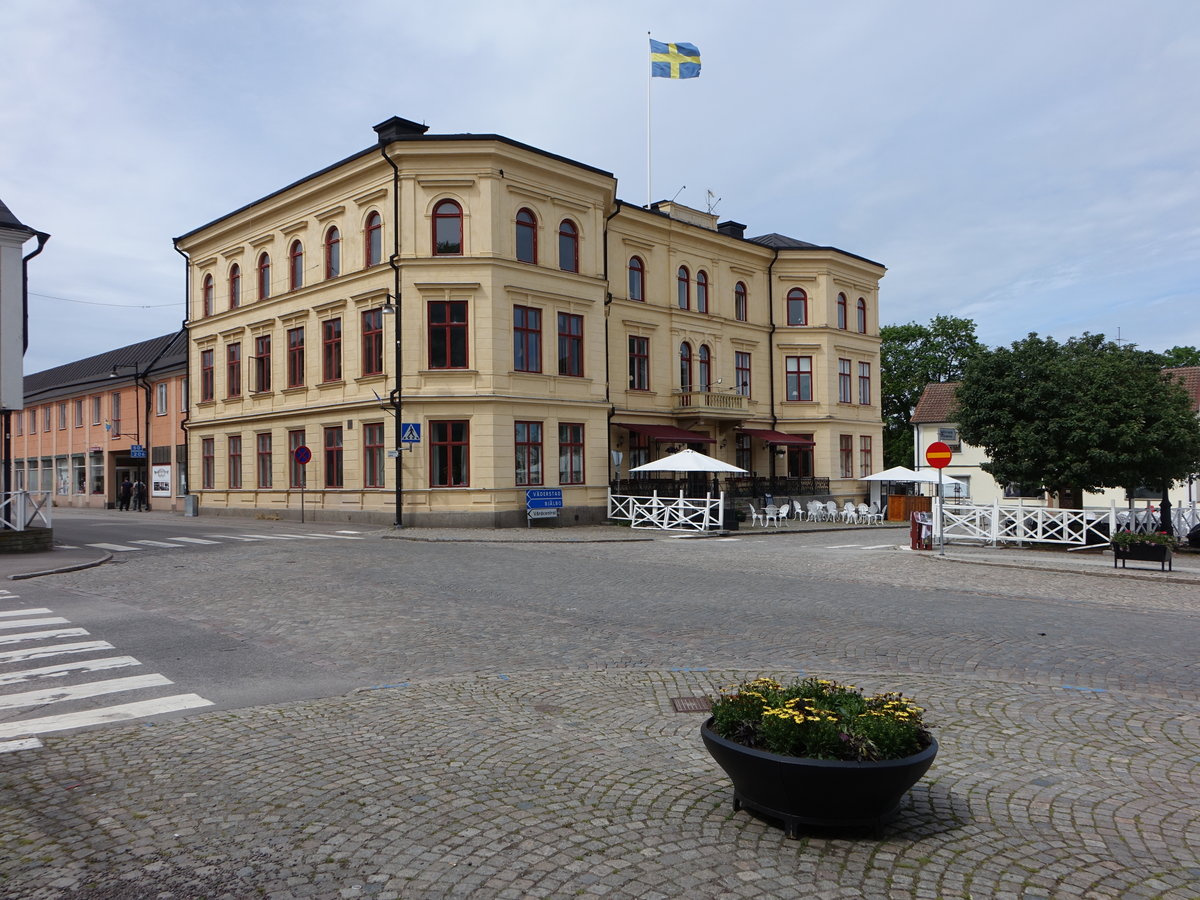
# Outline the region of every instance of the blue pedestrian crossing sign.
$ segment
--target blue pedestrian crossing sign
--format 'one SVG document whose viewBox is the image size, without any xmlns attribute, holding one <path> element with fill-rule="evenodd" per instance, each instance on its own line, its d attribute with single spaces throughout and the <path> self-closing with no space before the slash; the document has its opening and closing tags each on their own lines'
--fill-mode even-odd
<svg viewBox="0 0 1200 900">
<path fill-rule="evenodd" d="M 421 442 L 421 425 L 418 423 L 402 423 L 401 430 L 401 442 L 408 443 L 417 443 Z"/>
</svg>

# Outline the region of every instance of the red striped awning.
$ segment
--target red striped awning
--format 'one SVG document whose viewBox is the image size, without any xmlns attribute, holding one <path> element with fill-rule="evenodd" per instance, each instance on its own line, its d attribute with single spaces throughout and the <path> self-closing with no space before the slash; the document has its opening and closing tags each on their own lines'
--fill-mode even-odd
<svg viewBox="0 0 1200 900">
<path fill-rule="evenodd" d="M 707 435 L 678 428 L 670 425 L 648 424 L 635 424 L 614 422 L 612 424 L 636 433 L 644 435 L 652 440 L 661 441 L 687 443 L 716 443 L 715 439 Z"/>
<path fill-rule="evenodd" d="M 803 446 L 811 447 L 815 446 L 815 442 L 809 439 L 799 435 L 788 434 L 768 429 L 739 429 L 739 433 L 746 434 L 772 444 Z"/>
</svg>

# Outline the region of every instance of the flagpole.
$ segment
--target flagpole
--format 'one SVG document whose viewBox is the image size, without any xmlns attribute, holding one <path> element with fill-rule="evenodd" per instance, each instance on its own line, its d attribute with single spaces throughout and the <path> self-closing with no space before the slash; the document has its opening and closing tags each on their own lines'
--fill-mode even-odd
<svg viewBox="0 0 1200 900">
<path fill-rule="evenodd" d="M 651 96 L 652 68 L 648 62 L 647 67 L 646 118 L 646 162 L 647 180 L 646 189 L 647 201 L 646 208 L 650 209 L 652 201 L 651 156 Z M 647 31 L 648 42 L 651 32 Z"/>
</svg>

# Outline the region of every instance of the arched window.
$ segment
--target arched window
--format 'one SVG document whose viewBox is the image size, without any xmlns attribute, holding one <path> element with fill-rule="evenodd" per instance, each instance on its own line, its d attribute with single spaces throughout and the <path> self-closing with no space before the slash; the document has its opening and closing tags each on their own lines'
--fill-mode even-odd
<svg viewBox="0 0 1200 900">
<path fill-rule="evenodd" d="M 214 290 L 214 280 L 211 274 L 205 276 L 203 281 L 202 296 L 202 315 L 206 317 L 211 316 L 213 312 Z"/>
<path fill-rule="evenodd" d="M 708 313 L 708 276 L 704 270 L 698 270 L 696 278 L 697 311 L 703 313 Z"/>
<path fill-rule="evenodd" d="M 700 391 L 707 391 L 711 390 L 711 352 L 709 346 L 701 344 L 698 353 L 698 375 L 699 379 L 698 383 Z"/>
<path fill-rule="evenodd" d="M 645 278 L 644 262 L 637 256 L 632 256 L 628 264 L 628 296 L 630 300 L 641 301 L 645 300 L 644 286 Z"/>
<path fill-rule="evenodd" d="M 677 276 L 677 297 L 678 307 L 682 309 L 690 309 L 690 276 L 689 271 L 686 266 L 682 266 L 678 269 Z"/>
<path fill-rule="evenodd" d="M 367 217 L 364 230 L 365 262 L 366 268 L 379 264 L 382 260 L 382 218 L 378 212 L 373 212 Z"/>
<path fill-rule="evenodd" d="M 867 332 L 867 312 L 865 299 L 860 297 L 857 302 L 857 331 L 864 334 Z"/>
<path fill-rule="evenodd" d="M 264 252 L 258 257 L 257 268 L 257 292 L 259 300 L 267 299 L 270 295 L 270 283 L 271 261 L 268 253 Z"/>
<path fill-rule="evenodd" d="M 578 234 L 576 226 L 569 220 L 563 220 L 559 227 L 559 264 L 561 270 L 572 272 L 579 272 L 579 257 Z"/>
<path fill-rule="evenodd" d="M 517 212 L 516 221 L 516 256 L 519 261 L 537 264 L 537 218 L 529 208 L 523 208 Z"/>
<path fill-rule="evenodd" d="M 234 262 L 229 271 L 229 305 L 230 309 L 235 309 L 240 306 L 241 284 L 241 279 L 240 266 Z"/>
<path fill-rule="evenodd" d="M 463 247 L 463 212 L 458 203 L 452 200 L 443 200 L 435 206 L 433 217 L 433 255 L 462 255 Z"/>
<path fill-rule="evenodd" d="M 740 281 L 735 286 L 735 318 L 739 321 L 747 321 L 748 317 L 748 297 L 746 285 Z"/>
<path fill-rule="evenodd" d="M 802 326 L 808 324 L 807 309 L 807 296 L 804 290 L 797 288 L 792 288 L 787 295 L 787 323 L 791 326 Z"/>
<path fill-rule="evenodd" d="M 681 391 L 685 393 L 691 392 L 693 388 L 692 371 L 693 358 L 692 355 L 692 348 L 689 342 L 683 342 L 680 346 L 680 383 Z"/>
<path fill-rule="evenodd" d="M 336 226 L 332 226 L 326 231 L 324 246 L 324 266 L 326 279 L 338 277 L 340 273 L 340 232 Z"/>
<path fill-rule="evenodd" d="M 847 330 L 847 299 L 845 293 L 839 293 L 837 300 L 837 325 L 838 329 Z"/>
<path fill-rule="evenodd" d="M 303 286 L 304 280 L 304 254 L 302 242 L 296 239 L 291 245 L 289 251 L 289 286 L 292 291 Z"/>
</svg>

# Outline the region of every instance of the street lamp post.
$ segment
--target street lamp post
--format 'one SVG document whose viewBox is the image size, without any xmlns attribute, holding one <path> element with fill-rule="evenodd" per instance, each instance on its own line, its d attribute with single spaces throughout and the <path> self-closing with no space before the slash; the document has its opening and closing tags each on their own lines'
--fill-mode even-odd
<svg viewBox="0 0 1200 900">
<path fill-rule="evenodd" d="M 389 393 L 389 399 L 395 420 L 394 427 L 394 494 L 395 513 L 394 528 L 403 528 L 402 507 L 403 492 L 402 477 L 402 458 L 400 449 L 402 428 L 402 397 L 401 393 L 402 377 L 402 366 L 400 311 L 398 298 L 388 293 L 381 310 L 383 314 L 392 316 L 394 320 L 393 333 L 394 352 L 393 369 L 394 386 Z"/>
</svg>

